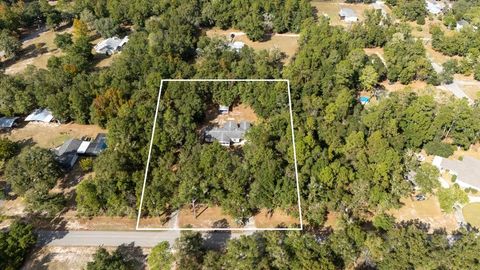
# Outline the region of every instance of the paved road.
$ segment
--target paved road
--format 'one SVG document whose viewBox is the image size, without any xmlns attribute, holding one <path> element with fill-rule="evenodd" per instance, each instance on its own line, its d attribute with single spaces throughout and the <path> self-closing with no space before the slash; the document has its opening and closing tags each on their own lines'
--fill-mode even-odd
<svg viewBox="0 0 480 270">
<path fill-rule="evenodd" d="M 154 247 L 158 242 L 167 241 L 171 244 L 173 244 L 176 238 L 180 235 L 178 231 L 154 232 L 126 231 L 38 231 L 38 244 L 41 246 L 45 245 L 54 246 L 118 246 L 122 244 L 128 244 L 134 242 L 136 246 L 147 247 Z"/>
<path fill-rule="evenodd" d="M 45 246 L 43 245 L 53 246 L 119 246 L 123 244 L 129 244 L 133 242 L 135 246 L 146 247 L 152 247 L 162 241 L 168 241 L 171 246 L 180 235 L 179 231 L 166 231 L 154 232 L 132 231 L 38 231 L 38 246 Z M 205 244 L 209 247 L 213 248 L 222 247 L 228 239 L 235 238 L 253 233 L 253 232 L 234 233 L 226 232 L 217 232 L 213 233 L 204 233 Z"/>
</svg>

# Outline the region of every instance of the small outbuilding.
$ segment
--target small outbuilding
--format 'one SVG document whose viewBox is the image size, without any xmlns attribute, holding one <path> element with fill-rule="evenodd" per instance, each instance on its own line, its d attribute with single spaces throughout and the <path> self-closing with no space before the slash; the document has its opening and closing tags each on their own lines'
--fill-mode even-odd
<svg viewBox="0 0 480 270">
<path fill-rule="evenodd" d="M 0 129 L 9 129 L 15 126 L 16 125 L 16 121 L 20 118 L 18 117 L 0 117 Z"/>
<path fill-rule="evenodd" d="M 465 20 L 459 20 L 461 21 L 457 21 L 456 24 L 456 31 L 459 31 L 464 28 L 464 27 L 469 25 L 469 23 Z"/>
<path fill-rule="evenodd" d="M 47 109 L 37 109 L 25 118 L 25 121 L 42 122 L 47 123 L 51 122 L 54 118 L 52 112 Z"/>
<path fill-rule="evenodd" d="M 104 40 L 100 42 L 96 45 L 94 47 L 95 52 L 99 54 L 102 54 L 111 55 L 121 50 L 122 48 L 129 40 L 128 36 L 126 36 L 122 39 L 121 39 L 117 37 L 112 37 Z"/>
<path fill-rule="evenodd" d="M 355 22 L 359 21 L 358 16 L 354 10 L 350 8 L 341 8 L 339 15 L 340 19 L 346 22 Z"/>
<path fill-rule="evenodd" d="M 228 114 L 229 112 L 229 106 L 223 105 L 219 105 L 219 113 L 222 114 Z"/>
<path fill-rule="evenodd" d="M 229 48 L 237 52 L 239 52 L 245 45 L 245 43 L 240 41 L 235 41 L 233 42 L 232 42 L 228 44 Z"/>
</svg>

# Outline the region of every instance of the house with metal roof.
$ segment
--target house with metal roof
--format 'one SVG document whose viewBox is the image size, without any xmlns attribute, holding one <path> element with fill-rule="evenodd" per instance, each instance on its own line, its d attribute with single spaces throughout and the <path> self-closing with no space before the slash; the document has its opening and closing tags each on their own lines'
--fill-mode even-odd
<svg viewBox="0 0 480 270">
<path fill-rule="evenodd" d="M 25 121 L 42 122 L 47 123 L 51 122 L 54 118 L 52 112 L 47 109 L 37 109 L 25 118 Z"/>
<path fill-rule="evenodd" d="M 237 52 L 239 52 L 245 45 L 245 43 L 240 41 L 236 41 L 232 42 L 228 44 L 229 48 L 236 51 Z"/>
<path fill-rule="evenodd" d="M 436 15 L 442 13 L 445 6 L 443 3 L 433 0 L 426 0 L 426 7 L 429 13 Z"/>
<path fill-rule="evenodd" d="M 16 124 L 16 120 L 20 118 L 18 117 L 0 117 L 0 129 L 8 129 L 14 127 Z"/>
<path fill-rule="evenodd" d="M 73 167 L 80 156 L 97 156 L 107 148 L 106 139 L 106 134 L 101 133 L 96 136 L 94 140 L 90 141 L 74 139 L 70 139 L 64 142 L 64 144 L 58 148 L 54 150 L 57 157 L 57 161 L 61 164 L 62 167 L 69 169 Z"/>
<path fill-rule="evenodd" d="M 111 55 L 120 50 L 129 40 L 128 36 L 126 36 L 122 39 L 121 39 L 117 37 L 112 37 L 104 40 L 100 42 L 96 45 L 94 47 L 95 52 L 101 54 Z"/>
<path fill-rule="evenodd" d="M 465 188 L 472 188 L 480 190 L 480 160 L 469 156 L 465 156 L 460 160 L 453 160 L 436 156 L 433 161 L 432 164 L 438 168 L 442 172 L 448 171 L 451 175 L 456 175 L 455 183 L 457 183 L 460 187 Z"/>
<path fill-rule="evenodd" d="M 358 20 L 358 16 L 354 10 L 350 8 L 341 8 L 340 12 L 339 13 L 340 19 L 346 22 L 357 22 Z"/>
<path fill-rule="evenodd" d="M 204 134 L 204 138 L 206 142 L 211 142 L 218 141 L 221 145 L 225 146 L 229 146 L 232 144 L 243 142 L 245 134 L 251 127 L 250 123 L 246 121 L 242 121 L 238 123 L 234 121 L 227 121 L 224 126 L 219 127 L 215 127 L 206 129 Z"/>
</svg>

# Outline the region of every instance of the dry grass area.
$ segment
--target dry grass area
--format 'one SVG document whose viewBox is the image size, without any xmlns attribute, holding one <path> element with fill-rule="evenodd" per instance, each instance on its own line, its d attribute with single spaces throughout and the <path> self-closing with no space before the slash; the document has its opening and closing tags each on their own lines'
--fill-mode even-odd
<svg viewBox="0 0 480 270">
<path fill-rule="evenodd" d="M 480 84 L 478 85 L 463 85 L 462 88 L 466 95 L 472 99 L 474 100 L 480 98 Z"/>
<path fill-rule="evenodd" d="M 12 200 L 5 200 L 1 207 L 0 208 L 0 214 L 6 216 L 25 216 L 25 210 L 26 206 L 23 198 L 21 197 L 17 197 L 16 199 Z"/>
<path fill-rule="evenodd" d="M 414 81 L 408 85 L 404 85 L 399 82 L 391 83 L 387 81 L 383 81 L 385 82 L 379 83 L 387 89 L 389 92 L 408 91 L 414 91 L 426 89 L 428 84 L 426 82 L 420 81 Z"/>
<path fill-rule="evenodd" d="M 399 209 L 388 211 L 399 221 L 406 221 L 414 219 L 417 219 L 423 222 L 430 224 L 430 230 L 438 229 L 443 228 L 450 232 L 458 229 L 457 221 L 456 220 L 454 214 L 448 214 L 444 213 L 441 209 L 438 201 L 435 196 L 430 196 L 424 201 L 413 201 L 410 197 L 401 199 L 403 206 Z"/>
<path fill-rule="evenodd" d="M 47 269 L 52 270 L 61 270 L 84 269 L 88 262 L 92 261 L 92 258 L 99 247 L 44 247 L 32 253 L 27 259 L 21 270 L 43 270 Z M 151 249 L 147 248 L 142 249 L 144 256 L 150 253 Z M 116 248 L 108 247 L 105 247 L 110 253 Z M 146 257 L 142 256 L 142 258 L 137 258 L 141 261 L 144 261 Z"/>
<path fill-rule="evenodd" d="M 70 27 L 59 31 L 40 29 L 27 34 L 22 43 L 22 50 L 18 53 L 19 57 L 13 64 L 7 66 L 5 70 L 5 74 L 14 74 L 22 72 L 28 65 L 32 65 L 38 68 L 47 68 L 48 59 L 52 56 L 58 56 L 62 55 L 62 51 L 55 46 L 54 41 L 56 34 L 71 32 L 72 28 Z"/>
<path fill-rule="evenodd" d="M 462 210 L 464 218 L 468 223 L 477 228 L 480 228 L 480 203 L 472 203 L 465 205 Z"/>
<path fill-rule="evenodd" d="M 451 157 L 448 158 L 453 160 L 460 159 L 458 158 L 465 156 L 469 156 L 478 159 L 480 159 L 480 143 L 476 143 L 476 144 L 470 146 L 469 150 L 457 149 Z"/>
<path fill-rule="evenodd" d="M 195 228 L 206 228 L 217 227 L 213 224 L 222 220 L 226 220 L 228 227 L 234 228 L 238 228 L 240 227 L 230 216 L 223 213 L 222 208 L 218 207 L 198 206 L 196 212 L 196 218 L 191 207 L 183 207 L 179 212 L 179 227 L 184 228 L 190 225 Z"/>
<path fill-rule="evenodd" d="M 334 212 L 329 212 L 327 215 L 327 219 L 324 225 L 325 228 L 327 228 L 329 227 L 335 230 L 337 228 L 338 228 L 340 221 L 338 213 Z"/>
<path fill-rule="evenodd" d="M 217 108 L 213 108 L 207 111 L 207 119 L 212 119 L 208 121 L 211 123 L 222 125 L 229 121 L 241 122 L 242 121 L 247 121 L 251 123 L 258 123 L 258 117 L 250 106 L 243 104 L 239 104 L 231 109 L 231 111 L 227 114 L 217 114 Z"/>
<path fill-rule="evenodd" d="M 89 137 L 94 138 L 99 133 L 106 133 L 106 130 L 103 129 L 96 125 L 84 125 L 71 123 L 67 124 L 45 123 L 28 122 L 24 127 L 15 128 L 7 133 L 4 133 L 0 135 L 14 141 L 22 142 L 28 144 L 33 144 L 40 147 L 47 148 L 52 148 L 61 145 L 66 140 L 70 138 L 76 138 Z"/>
<path fill-rule="evenodd" d="M 288 227 L 299 227 L 300 222 L 299 218 L 294 217 L 290 216 L 285 212 L 281 210 L 276 210 L 272 213 L 270 213 L 264 209 L 254 217 L 255 223 L 256 228 L 271 228 L 279 226 L 277 225 L 282 225 Z"/>
<path fill-rule="evenodd" d="M 311 1 L 312 6 L 316 9 L 316 13 L 318 17 L 324 16 L 330 18 L 330 23 L 333 25 L 349 26 L 350 24 L 343 21 L 339 18 L 339 13 L 342 8 L 350 8 L 356 12 L 358 17 L 361 22 L 364 18 L 364 11 L 370 9 L 374 8 L 369 4 L 348 4 L 343 1 L 333 0 L 335 1 Z"/>
<path fill-rule="evenodd" d="M 299 35 L 291 34 L 275 34 L 271 36 L 268 40 L 260 42 L 256 42 L 252 41 L 244 34 L 240 34 L 241 32 L 240 30 L 232 29 L 222 30 L 217 28 L 213 28 L 205 32 L 208 37 L 224 37 L 230 40 L 230 33 L 236 33 L 235 41 L 239 41 L 243 42 L 248 46 L 256 50 L 268 50 L 277 49 L 282 52 L 286 55 L 286 64 L 290 61 L 297 51 L 299 46 L 298 43 Z"/>
</svg>

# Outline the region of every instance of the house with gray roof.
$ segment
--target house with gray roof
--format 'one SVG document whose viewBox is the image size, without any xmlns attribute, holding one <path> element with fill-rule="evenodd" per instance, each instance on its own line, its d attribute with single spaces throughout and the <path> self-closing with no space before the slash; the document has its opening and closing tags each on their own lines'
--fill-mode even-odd
<svg viewBox="0 0 480 270">
<path fill-rule="evenodd" d="M 57 155 L 57 160 L 63 168 L 69 169 L 73 167 L 80 156 L 97 156 L 107 148 L 106 139 L 106 134 L 100 132 L 94 140 L 89 141 L 85 140 L 71 139 L 65 141 L 63 145 L 53 151 Z"/>
<path fill-rule="evenodd" d="M 207 128 L 204 133 L 204 140 L 207 142 L 211 142 L 218 141 L 221 145 L 225 146 L 229 146 L 232 144 L 239 143 L 243 141 L 246 132 L 250 129 L 251 125 L 248 121 L 242 121 L 238 123 L 234 121 L 227 121 L 223 126 L 219 127 Z"/>
<path fill-rule="evenodd" d="M 128 36 L 126 36 L 122 39 L 121 39 L 117 37 L 112 37 L 104 40 L 100 42 L 96 45 L 94 47 L 95 52 L 101 54 L 111 55 L 120 50 L 129 40 Z"/>
<path fill-rule="evenodd" d="M 18 117 L 0 117 L 0 129 L 9 129 L 16 125 L 16 120 L 20 118 Z"/>
<path fill-rule="evenodd" d="M 472 188 L 480 190 L 480 160 L 469 156 L 465 156 L 460 160 L 453 160 L 440 157 L 436 156 L 433 161 L 432 164 L 436 166 L 441 172 L 447 171 L 451 174 L 456 176 L 456 183 L 463 188 Z"/>
<path fill-rule="evenodd" d="M 357 22 L 358 20 L 358 16 L 354 10 L 350 8 L 341 8 L 340 12 L 339 13 L 340 19 L 346 22 Z"/>
</svg>

